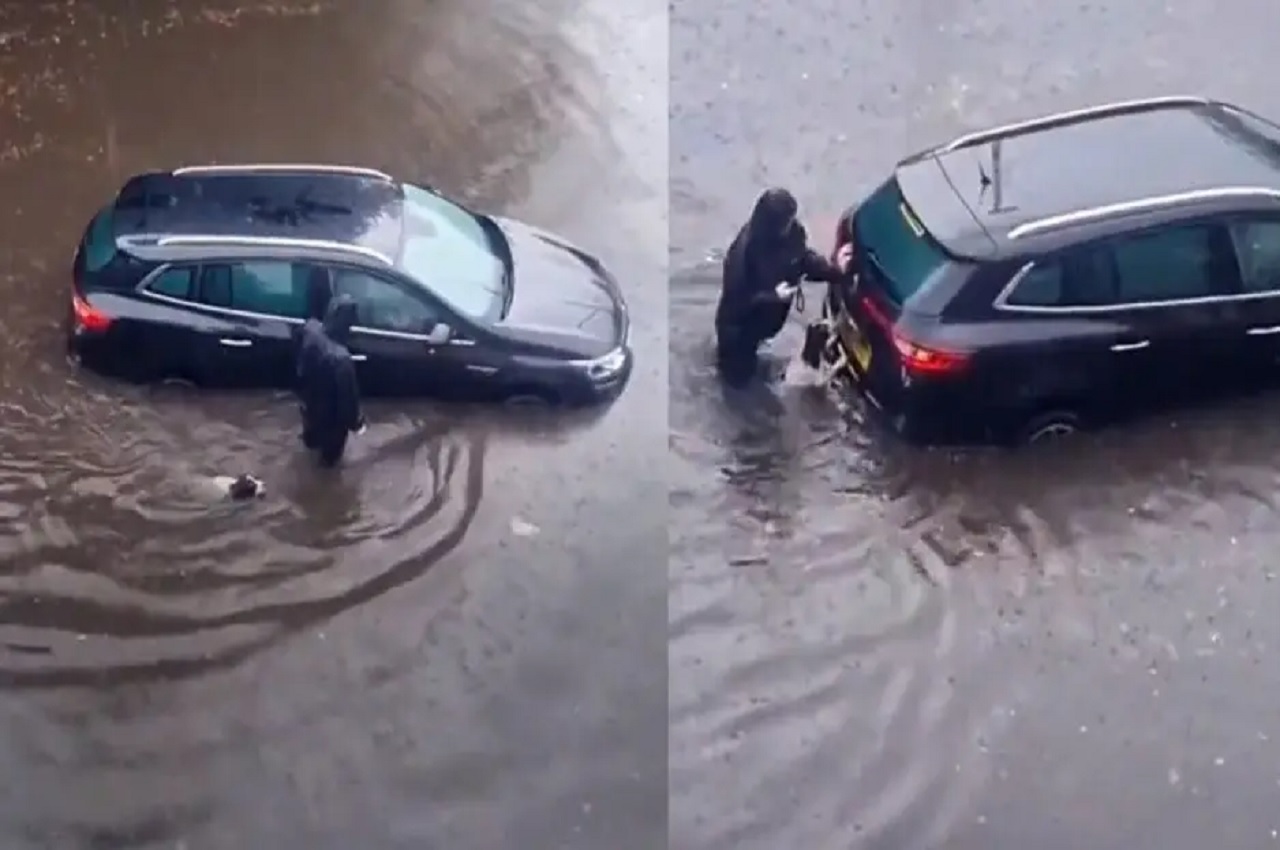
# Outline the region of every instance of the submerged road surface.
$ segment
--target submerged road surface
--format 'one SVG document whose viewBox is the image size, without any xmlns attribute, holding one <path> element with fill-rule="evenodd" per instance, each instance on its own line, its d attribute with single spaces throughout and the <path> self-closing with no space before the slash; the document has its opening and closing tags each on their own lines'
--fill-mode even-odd
<svg viewBox="0 0 1280 850">
<path fill-rule="evenodd" d="M 666 841 L 665 441 L 666 315 L 665 8 L 648 0 L 618 6 L 596 0 L 406 2 L 140 2 L 127 3 L 0 3 L 0 553 L 0 846 L 8 850 L 338 848 L 602 848 L 650 850 Z M 374 165 L 460 193 L 478 205 L 563 231 L 617 269 L 633 308 L 639 369 L 623 401 L 595 422 L 523 421 L 423 404 L 409 409 L 371 405 L 370 426 L 337 479 L 319 477 L 299 456 L 293 405 L 284 395 L 208 395 L 128 387 L 87 376 L 64 362 L 60 334 L 69 291 L 69 260 L 87 217 L 132 171 L 212 160 L 349 162 Z M 268 482 L 265 501 L 236 507 L 210 500 L 204 477 L 244 469 Z"/>
<path fill-rule="evenodd" d="M 1206 92 L 1280 116 L 1280 93 L 1270 82 L 1275 46 L 1267 3 L 1178 0 L 1049 4 L 1002 0 L 886 3 L 704 0 L 672 11 L 672 360 L 671 819 L 677 847 L 701 850 L 997 850 L 1185 850 L 1277 847 L 1280 830 L 1280 585 L 1279 580 L 1280 399 L 1273 397 L 1155 422 L 1034 456 L 919 454 L 882 441 L 824 395 L 786 384 L 744 399 L 723 397 L 710 367 L 710 326 L 719 270 L 704 258 L 726 244 L 757 193 L 771 182 L 793 187 L 824 247 L 837 212 L 877 184 L 898 157 L 964 130 L 1099 101 L 1163 93 Z M 798 350 L 797 329 L 774 345 L 781 362 Z"/>
</svg>

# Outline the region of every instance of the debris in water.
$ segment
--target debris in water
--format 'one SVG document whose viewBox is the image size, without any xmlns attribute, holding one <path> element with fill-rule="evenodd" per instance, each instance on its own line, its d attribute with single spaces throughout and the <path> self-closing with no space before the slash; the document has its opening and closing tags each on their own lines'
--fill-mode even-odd
<svg viewBox="0 0 1280 850">
<path fill-rule="evenodd" d="M 533 537 L 540 533 L 540 528 L 536 525 L 517 517 L 511 520 L 511 532 L 518 537 Z"/>
</svg>

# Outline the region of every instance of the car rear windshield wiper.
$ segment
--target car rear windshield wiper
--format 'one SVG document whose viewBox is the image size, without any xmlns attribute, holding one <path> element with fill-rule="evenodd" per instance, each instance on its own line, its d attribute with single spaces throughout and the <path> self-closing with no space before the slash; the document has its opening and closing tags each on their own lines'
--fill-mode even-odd
<svg viewBox="0 0 1280 850">
<path fill-rule="evenodd" d="M 864 246 L 862 251 L 874 267 L 878 274 L 887 278 L 887 274 L 878 254 L 874 249 Z"/>
</svg>

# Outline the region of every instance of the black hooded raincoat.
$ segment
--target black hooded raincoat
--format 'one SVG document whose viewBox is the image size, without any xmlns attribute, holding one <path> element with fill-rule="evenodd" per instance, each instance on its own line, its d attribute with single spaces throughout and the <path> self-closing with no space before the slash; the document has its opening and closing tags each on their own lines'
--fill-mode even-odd
<svg viewBox="0 0 1280 850">
<path fill-rule="evenodd" d="M 718 360 L 721 370 L 730 377 L 740 379 L 754 372 L 759 344 L 775 336 L 784 326 L 792 305 L 792 296 L 780 297 L 776 290 L 779 284 L 797 285 L 802 279 L 835 282 L 842 276 L 839 268 L 808 246 L 806 230 L 796 219 L 798 205 L 793 195 L 785 189 L 771 189 L 759 196 L 750 219 L 730 245 L 724 261 L 722 290 L 715 318 Z"/>
<path fill-rule="evenodd" d="M 329 304 L 323 323 L 311 319 L 304 325 L 301 335 L 297 366 L 298 389 L 301 406 L 304 445 L 319 452 L 322 463 L 333 466 L 343 456 L 348 435 L 364 425 L 354 364 L 347 346 L 352 328 L 357 318 L 356 304 L 349 297 L 339 296 Z"/>
</svg>

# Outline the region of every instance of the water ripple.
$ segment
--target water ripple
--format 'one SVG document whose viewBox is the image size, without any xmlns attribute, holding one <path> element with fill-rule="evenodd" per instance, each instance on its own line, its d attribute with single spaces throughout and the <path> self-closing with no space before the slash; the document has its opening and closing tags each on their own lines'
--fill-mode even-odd
<svg viewBox="0 0 1280 850">
<path fill-rule="evenodd" d="M 81 438 L 52 467 L 46 460 L 37 471 L 8 451 L 0 463 L 1 549 L 19 555 L 20 570 L 0 574 L 0 617 L 5 645 L 15 648 L 0 663 L 0 683 L 16 687 L 40 687 L 192 674 L 234 662 L 279 639 L 415 579 L 459 545 L 482 497 L 485 433 L 444 419 L 418 421 L 388 417 L 352 447 L 347 468 L 330 481 L 298 459 L 291 401 L 286 398 L 228 405 L 226 399 L 152 398 L 148 407 L 127 403 L 128 388 L 113 398 L 81 394 Z M 268 497 L 249 505 L 223 500 L 211 476 L 250 470 L 268 482 Z M 21 448 L 24 432 L 6 432 Z"/>
</svg>

